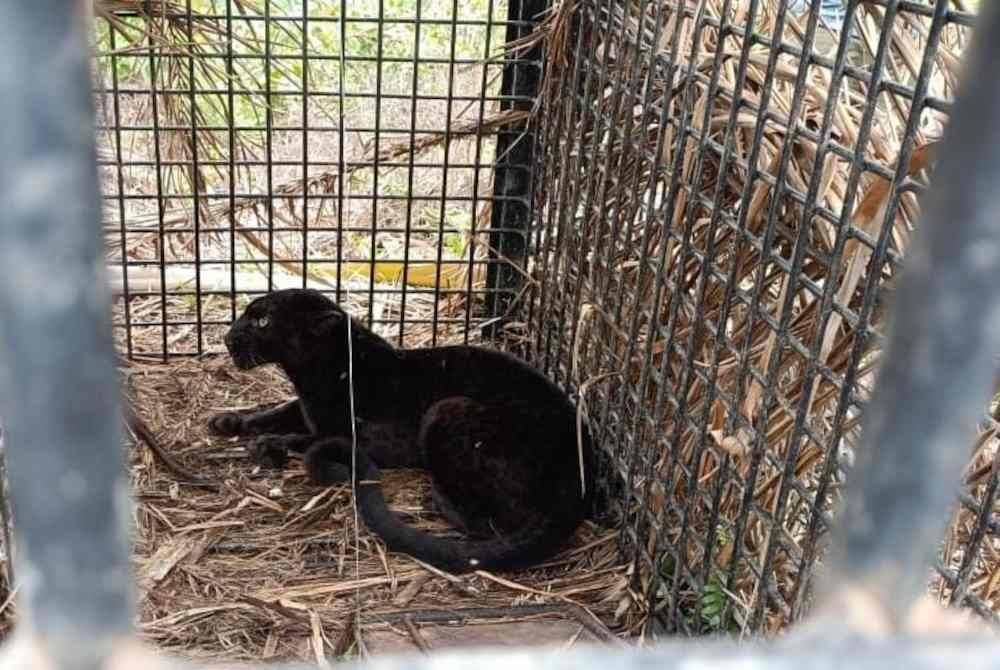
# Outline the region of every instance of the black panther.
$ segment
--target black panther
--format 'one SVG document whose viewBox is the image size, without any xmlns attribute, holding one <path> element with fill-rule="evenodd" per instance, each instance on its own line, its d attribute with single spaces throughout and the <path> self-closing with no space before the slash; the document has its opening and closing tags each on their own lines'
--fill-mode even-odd
<svg viewBox="0 0 1000 670">
<path fill-rule="evenodd" d="M 249 448 L 252 457 L 266 466 L 283 467 L 291 451 L 302 455 L 310 481 L 323 485 L 350 480 L 352 461 L 355 467 L 357 504 L 366 526 L 384 541 L 389 550 L 404 553 L 454 574 L 476 570 L 518 570 L 543 562 L 560 550 L 585 518 L 592 495 L 593 444 L 585 424 L 579 441 L 573 403 L 559 388 L 534 368 L 504 352 L 472 346 L 451 346 L 408 350 L 398 349 L 348 316 L 338 305 L 317 290 L 295 289 L 272 292 L 251 302 L 224 338 L 234 364 L 241 369 L 276 363 L 293 383 L 298 398 L 279 407 L 245 413 L 224 412 L 211 418 L 209 427 L 218 434 L 255 436 Z M 431 472 L 433 501 L 447 520 L 466 535 L 461 539 L 441 538 L 408 525 L 387 507 L 380 484 L 379 468 L 423 468 Z M 348 330 L 351 334 L 353 393 L 357 448 L 352 455 L 351 390 L 349 382 Z"/>
</svg>

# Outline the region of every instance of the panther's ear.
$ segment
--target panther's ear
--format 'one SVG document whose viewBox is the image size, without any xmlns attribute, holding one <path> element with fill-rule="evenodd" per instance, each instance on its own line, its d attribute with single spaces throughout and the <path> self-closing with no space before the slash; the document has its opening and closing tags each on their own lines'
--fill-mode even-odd
<svg viewBox="0 0 1000 670">
<path fill-rule="evenodd" d="M 332 334 L 343 322 L 345 318 L 344 313 L 339 310 L 324 310 L 315 314 L 311 320 L 310 327 L 310 331 L 317 336 L 327 336 Z"/>
</svg>

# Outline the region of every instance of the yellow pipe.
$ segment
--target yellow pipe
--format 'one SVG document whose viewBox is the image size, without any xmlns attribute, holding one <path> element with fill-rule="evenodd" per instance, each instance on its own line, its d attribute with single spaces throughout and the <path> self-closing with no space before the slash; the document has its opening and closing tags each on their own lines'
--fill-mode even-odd
<svg viewBox="0 0 1000 670">
<path fill-rule="evenodd" d="M 374 269 L 374 281 L 378 283 L 401 283 L 403 279 L 404 262 L 398 261 L 377 261 L 373 263 L 361 261 L 349 261 L 342 264 L 342 278 L 371 278 Z M 437 262 L 410 262 L 406 277 L 406 284 L 412 286 L 434 288 L 436 283 Z M 439 288 L 458 288 L 465 284 L 467 266 L 450 264 L 441 267 Z M 325 267 L 319 274 L 327 279 L 336 278 L 336 270 Z"/>
</svg>

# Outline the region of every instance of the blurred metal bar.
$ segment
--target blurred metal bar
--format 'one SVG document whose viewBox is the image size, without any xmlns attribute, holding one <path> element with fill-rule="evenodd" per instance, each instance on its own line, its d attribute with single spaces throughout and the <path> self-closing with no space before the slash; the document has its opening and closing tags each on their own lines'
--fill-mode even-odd
<svg viewBox="0 0 1000 670">
<path fill-rule="evenodd" d="M 569 648 L 528 649 L 524 648 L 487 649 L 435 652 L 429 655 L 375 657 L 363 662 L 351 662 L 338 665 L 346 670 L 455 670 L 469 668 L 480 670 L 647 670 L 723 670 L 739 668 L 766 668 L 770 670 L 831 670 L 848 667 L 864 670 L 880 670 L 886 667 L 903 667 L 909 670 L 944 670 L 957 666 L 967 670 L 1000 669 L 1000 641 L 977 637 L 918 639 L 907 637 L 879 640 L 834 635 L 821 641 L 800 639 L 779 644 L 739 644 L 728 641 L 716 641 L 695 645 L 678 642 L 656 645 L 645 649 L 602 647 L 579 645 Z M 114 668 L 149 668 L 157 670 L 189 670 L 213 668 L 231 670 L 309 670 L 317 666 L 302 663 L 274 664 L 240 663 L 196 663 L 156 656 L 123 644 L 115 658 Z M 28 647 L 6 648 L 0 655 L 0 664 L 7 670 L 32 669 Z"/>
<path fill-rule="evenodd" d="M 511 651 L 490 650 L 436 653 L 430 657 L 376 658 L 353 667 L 375 670 L 442 670 L 456 668 L 475 668 L 479 670 L 577 670 L 619 669 L 640 670 L 667 670 L 674 668 L 688 670 L 724 670 L 728 668 L 767 668 L 771 670 L 790 670 L 838 668 L 884 668 L 888 658 L 893 666 L 916 670 L 943 668 L 953 663 L 965 670 L 992 668 L 1000 668 L 1000 642 L 970 638 L 960 641 L 926 641 L 922 644 L 906 638 L 876 642 L 853 637 L 837 638 L 835 634 L 830 640 L 820 644 L 810 641 L 796 641 L 792 643 L 747 645 L 719 641 L 696 646 L 678 642 L 642 649 L 599 648 L 581 645 L 568 649 L 523 650 Z"/>
<path fill-rule="evenodd" d="M 847 580 L 865 587 L 897 616 L 924 591 L 929 568 L 956 498 L 960 472 L 966 464 L 974 430 L 995 385 L 993 358 L 1000 349 L 1000 296 L 995 285 L 1000 274 L 1000 128 L 1000 85 L 995 70 L 1000 58 L 1000 6 L 985 2 L 966 60 L 963 88 L 956 102 L 931 188 L 924 199 L 921 222 L 900 281 L 877 389 L 867 409 L 862 443 L 841 521 L 832 576 L 826 587 L 841 589 Z"/>
<path fill-rule="evenodd" d="M 128 498 L 117 423 L 117 389 L 111 333 L 108 284 L 104 276 L 87 31 L 87 2 L 39 1 L 0 3 L 0 119 L 0 264 L 5 278 L 0 287 L 0 409 L 4 424 L 11 502 L 15 516 L 21 628 L 48 642 L 59 667 L 93 668 L 104 651 L 102 641 L 130 632 L 132 615 L 131 575 L 124 522 Z"/>
</svg>

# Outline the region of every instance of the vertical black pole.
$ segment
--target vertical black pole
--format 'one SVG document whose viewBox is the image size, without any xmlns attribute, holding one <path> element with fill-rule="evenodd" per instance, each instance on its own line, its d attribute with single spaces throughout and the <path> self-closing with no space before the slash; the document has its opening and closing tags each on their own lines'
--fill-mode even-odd
<svg viewBox="0 0 1000 670">
<path fill-rule="evenodd" d="M 536 139 L 533 127 L 526 123 L 513 124 L 499 132 L 497 140 L 489 255 L 486 282 L 486 315 L 490 320 L 482 335 L 489 340 L 495 338 L 507 315 L 508 310 L 524 283 L 523 270 L 527 256 L 532 213 L 532 170 Z M 540 43 L 505 64 L 501 83 L 502 109 L 530 110 L 539 91 L 543 51 Z M 548 5 L 546 0 L 509 0 L 506 43 L 528 35 Z"/>
<path fill-rule="evenodd" d="M 89 1 L 35 0 L 0 3 L 0 164 L 0 316 L 0 413 L 3 417 L 18 561 L 20 626 L 45 640 L 60 666 L 95 667 L 107 641 L 131 630 L 131 578 L 125 524 L 128 496 L 117 417 L 118 392 L 114 364 L 108 285 L 103 266 L 87 19 Z"/>
</svg>

